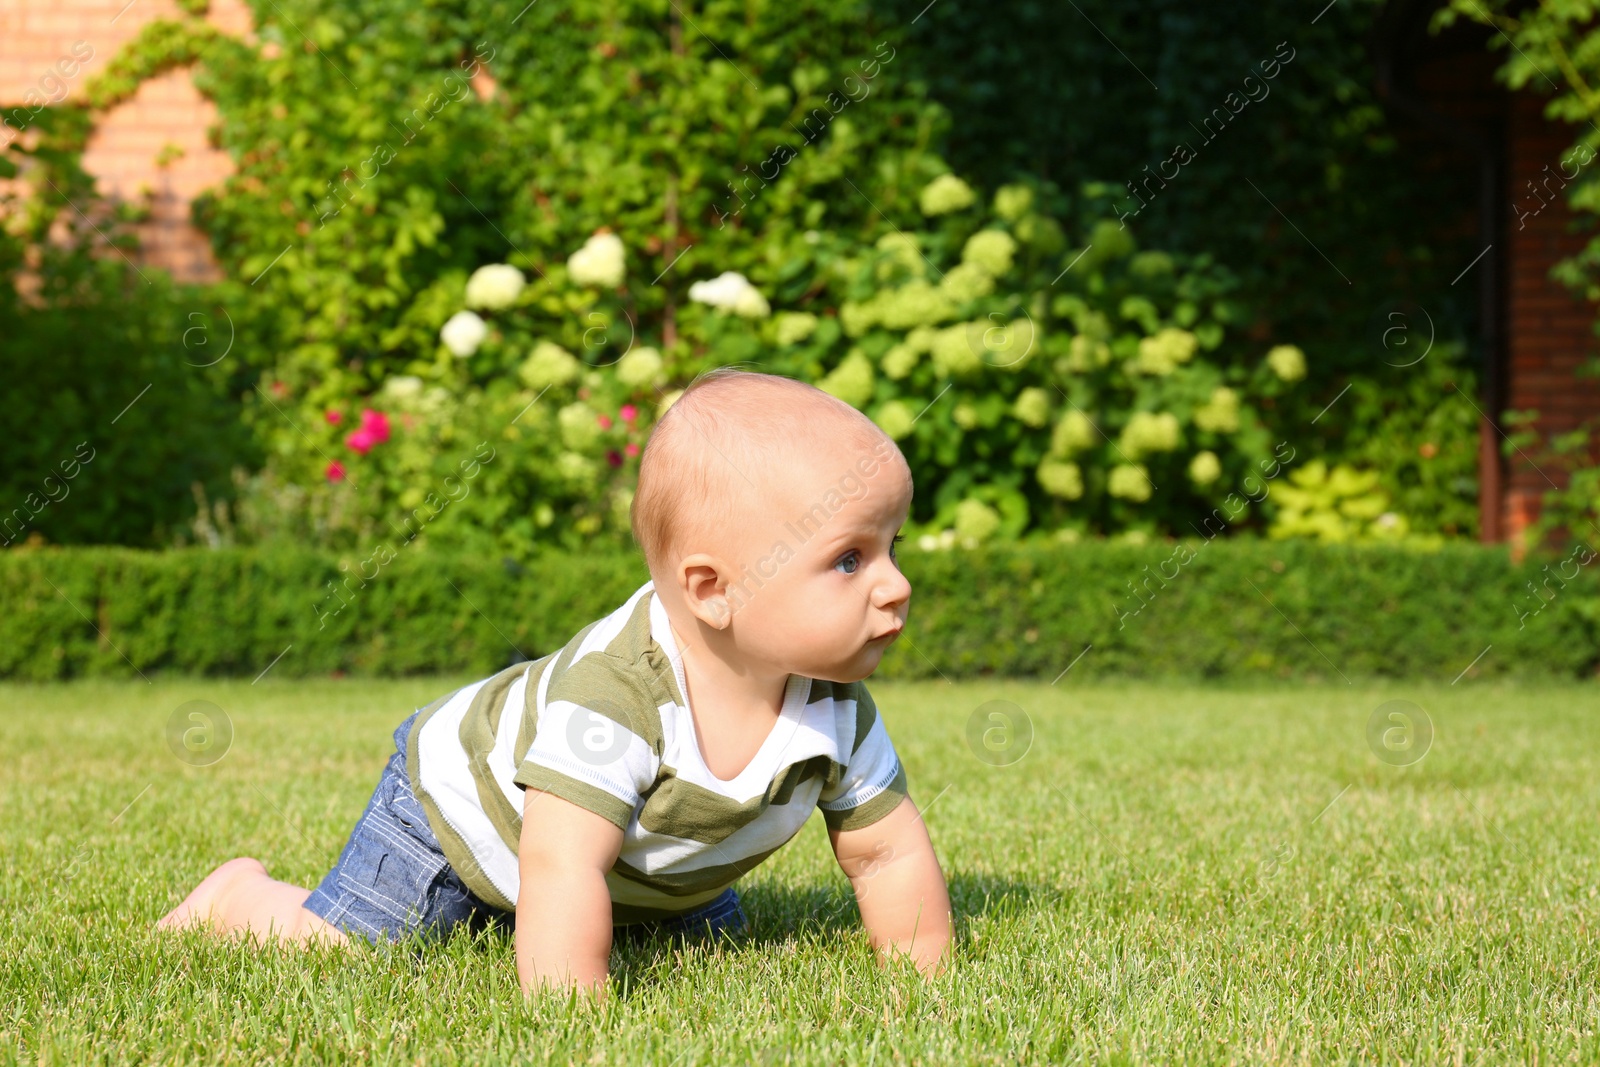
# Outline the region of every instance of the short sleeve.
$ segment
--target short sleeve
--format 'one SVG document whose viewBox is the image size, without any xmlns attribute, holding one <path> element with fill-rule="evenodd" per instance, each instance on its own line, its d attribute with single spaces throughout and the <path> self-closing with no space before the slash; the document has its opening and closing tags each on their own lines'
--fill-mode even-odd
<svg viewBox="0 0 1600 1067">
<path fill-rule="evenodd" d="M 817 803 L 830 830 L 855 830 L 872 824 L 893 811 L 908 794 L 906 775 L 875 704 L 864 686 L 856 682 L 852 747 L 838 782 L 821 792 Z"/>
<path fill-rule="evenodd" d="M 533 739 L 513 779 L 516 784 L 560 796 L 626 830 L 644 793 L 655 778 L 659 764 L 654 737 L 659 737 L 659 715 L 648 688 L 630 676 L 628 665 L 603 654 L 591 653 L 549 682 Z"/>
</svg>

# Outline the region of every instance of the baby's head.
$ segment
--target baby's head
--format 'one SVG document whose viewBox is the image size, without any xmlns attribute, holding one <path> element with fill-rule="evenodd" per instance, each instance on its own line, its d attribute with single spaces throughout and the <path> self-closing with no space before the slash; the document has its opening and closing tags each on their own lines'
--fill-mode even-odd
<svg viewBox="0 0 1600 1067">
<path fill-rule="evenodd" d="M 913 484 L 909 468 L 893 441 L 859 411 L 814 387 L 786 378 L 723 368 L 697 377 L 655 426 L 643 454 L 631 521 L 658 593 L 676 626 L 690 627 L 716 654 L 745 661 L 754 668 L 844 682 L 869 676 L 905 621 L 911 589 L 895 562 L 893 543 L 909 512 Z"/>
</svg>

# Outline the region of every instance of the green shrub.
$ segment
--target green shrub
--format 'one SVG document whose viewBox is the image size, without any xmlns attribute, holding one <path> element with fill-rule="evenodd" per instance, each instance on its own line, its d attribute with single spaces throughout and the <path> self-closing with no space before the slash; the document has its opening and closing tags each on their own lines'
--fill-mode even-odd
<svg viewBox="0 0 1600 1067">
<path fill-rule="evenodd" d="M 880 677 L 955 678 L 991 675 L 1056 679 L 1072 663 L 1072 675 L 1351 680 L 1367 675 L 1452 680 L 1472 665 L 1477 676 L 1581 677 L 1596 672 L 1600 590 L 1595 567 L 1573 564 L 1570 581 L 1557 560 L 1511 563 L 1503 548 L 1450 544 L 1432 551 L 1391 545 L 1337 545 L 1217 539 L 1209 542 L 1030 544 L 905 553 L 901 562 L 914 588 L 910 626 L 880 667 Z M 549 555 L 530 568 L 477 555 L 453 555 L 398 542 L 391 554 L 354 555 L 244 549 L 150 553 L 120 549 L 50 549 L 0 553 L 0 677 L 36 680 L 159 672 L 295 677 L 343 671 L 372 675 L 448 672 L 481 673 L 556 649 L 581 627 L 622 602 L 647 576 L 636 553 Z"/>
<path fill-rule="evenodd" d="M 194 514 L 193 487 L 225 488 L 231 464 L 253 461 L 249 434 L 240 419 L 238 361 L 224 358 L 235 337 L 234 327 L 208 297 L 194 288 L 175 285 L 163 271 L 131 263 L 137 248 L 125 225 L 138 214 L 135 206 L 114 208 L 98 198 L 70 145 L 80 142 L 87 129 L 81 112 L 45 108 L 32 120 L 28 136 L 0 147 L 0 179 L 16 177 L 0 194 L 0 343 L 4 349 L 9 431 L 0 437 L 0 547 L 36 541 L 151 546 L 165 543 Z"/>
</svg>

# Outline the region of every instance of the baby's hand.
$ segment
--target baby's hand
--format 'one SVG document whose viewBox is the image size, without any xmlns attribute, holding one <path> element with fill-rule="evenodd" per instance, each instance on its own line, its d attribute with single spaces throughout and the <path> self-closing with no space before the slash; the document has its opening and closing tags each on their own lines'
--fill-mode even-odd
<svg viewBox="0 0 1600 1067">
<path fill-rule="evenodd" d="M 924 974 L 930 976 L 941 970 L 948 956 L 951 937 L 951 912 L 946 884 L 921 816 L 908 796 L 888 815 L 861 829 L 829 832 L 837 861 L 851 882 L 865 926 L 874 949 L 884 954 L 906 953 Z"/>
<path fill-rule="evenodd" d="M 526 995 L 543 986 L 567 988 L 575 985 L 601 999 L 604 995 L 612 940 L 612 908 L 605 876 L 615 864 L 623 842 L 623 831 L 612 822 L 558 796 L 529 788 L 525 790 L 523 824 L 519 842 L 520 891 L 516 906 L 515 949 L 519 982 Z"/>
</svg>

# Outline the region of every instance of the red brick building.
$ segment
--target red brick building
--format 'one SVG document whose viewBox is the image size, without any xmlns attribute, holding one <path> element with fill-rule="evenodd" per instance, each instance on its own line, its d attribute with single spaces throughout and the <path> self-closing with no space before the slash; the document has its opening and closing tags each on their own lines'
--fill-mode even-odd
<svg viewBox="0 0 1600 1067">
<path fill-rule="evenodd" d="M 1390 0 L 1379 18 L 1372 41 L 1376 86 L 1395 124 L 1411 136 L 1448 143 L 1477 175 L 1476 246 L 1485 250 L 1460 280 L 1477 284 L 1483 370 L 1479 463 L 1481 523 L 1484 541 L 1516 540 L 1539 513 L 1540 499 L 1562 475 L 1521 455 L 1504 458 L 1502 412 L 1537 410 L 1540 436 L 1556 435 L 1600 414 L 1600 379 L 1578 376 L 1578 368 L 1600 349 L 1595 327 L 1600 310 L 1549 277 L 1552 266 L 1586 246 L 1589 235 L 1575 232 L 1562 187 L 1597 160 L 1571 151 L 1578 130 L 1542 116 L 1547 96 L 1525 90 L 1512 93 L 1493 77 L 1506 52 L 1488 48 L 1494 30 L 1464 21 L 1435 36 L 1426 26 L 1441 0 Z M 1547 94 L 1566 88 L 1553 80 L 1540 88 Z"/>
<path fill-rule="evenodd" d="M 102 192 L 121 201 L 148 198 L 152 217 L 139 227 L 145 260 L 186 281 L 213 280 L 218 272 L 206 238 L 188 223 L 191 199 L 232 172 L 229 157 L 208 145 L 206 130 L 217 118 L 216 108 L 196 91 L 186 71 L 173 71 L 145 82 L 132 98 L 104 115 L 88 145 L 82 163 L 97 178 Z M 86 78 L 101 70 L 142 25 L 159 18 L 189 18 L 169 0 L 0 0 L 0 105 L 9 121 L 42 103 L 81 96 Z M 249 10 L 242 0 L 212 0 L 207 20 L 225 32 L 244 35 L 252 30 Z M 13 136 L 0 128 L 0 139 Z"/>
<path fill-rule="evenodd" d="M 1463 23 L 1438 36 L 1426 33 L 1426 22 L 1440 0 L 1390 0 L 1381 14 L 1372 42 L 1376 85 L 1398 126 L 1409 126 L 1408 136 L 1445 142 L 1479 175 L 1478 229 L 1483 257 L 1466 267 L 1460 282 L 1477 286 L 1484 357 L 1480 457 L 1482 531 L 1485 540 L 1514 540 L 1537 514 L 1540 496 L 1551 484 L 1531 463 L 1503 458 L 1500 412 L 1537 408 L 1541 433 L 1558 433 L 1600 413 L 1600 380 L 1581 378 L 1574 373 L 1596 348 L 1596 307 L 1577 300 L 1548 276 L 1551 265 L 1586 244 L 1586 236 L 1567 232 L 1572 219 L 1559 190 L 1578 164 L 1567 154 L 1575 131 L 1542 118 L 1542 98 L 1528 92 L 1509 93 L 1492 78 L 1502 53 L 1488 51 L 1486 29 Z M 101 120 L 83 160 L 106 194 L 123 200 L 148 197 L 153 214 L 141 228 L 145 259 L 185 280 L 204 281 L 217 276 L 207 240 L 187 222 L 190 200 L 230 172 L 228 157 L 208 145 L 206 131 L 217 113 L 180 70 L 151 80 Z M 7 109 L 71 97 L 150 19 L 182 17 L 172 0 L 0 0 L 0 107 Z M 244 0 L 212 0 L 208 19 L 225 32 L 246 35 L 252 31 Z"/>
</svg>

